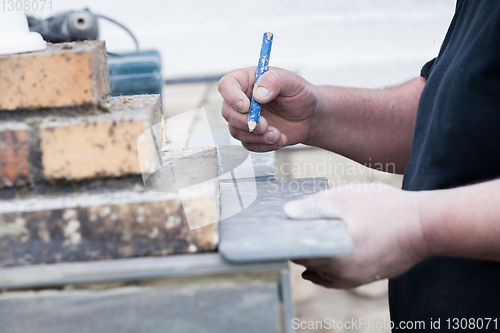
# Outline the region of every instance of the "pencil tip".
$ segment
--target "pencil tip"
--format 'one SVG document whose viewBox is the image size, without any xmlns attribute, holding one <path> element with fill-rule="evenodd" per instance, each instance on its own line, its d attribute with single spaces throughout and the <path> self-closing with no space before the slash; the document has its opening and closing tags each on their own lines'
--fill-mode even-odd
<svg viewBox="0 0 500 333">
<path fill-rule="evenodd" d="M 256 127 L 257 125 L 258 124 L 254 121 L 248 121 L 249 132 L 252 133 Z"/>
</svg>

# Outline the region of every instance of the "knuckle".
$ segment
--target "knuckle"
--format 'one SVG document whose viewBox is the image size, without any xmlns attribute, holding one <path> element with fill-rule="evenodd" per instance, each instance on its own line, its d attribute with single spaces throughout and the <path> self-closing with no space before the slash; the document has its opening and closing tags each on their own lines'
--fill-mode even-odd
<svg viewBox="0 0 500 333">
<path fill-rule="evenodd" d="M 239 139 L 240 135 L 239 131 L 235 128 L 231 126 L 229 127 L 229 131 L 233 138 L 238 139 Z"/>
<path fill-rule="evenodd" d="M 322 216 L 323 211 L 323 207 L 322 203 L 318 200 L 310 200 L 309 203 L 311 212 L 315 215 L 318 216 Z"/>
<path fill-rule="evenodd" d="M 227 105 L 224 105 L 221 113 L 224 119 L 229 123 L 231 123 L 232 118 L 231 111 Z"/>
<path fill-rule="evenodd" d="M 280 84 L 280 79 L 279 75 L 275 72 L 271 70 L 262 75 L 261 80 L 263 81 L 261 85 L 264 85 L 270 89 L 275 89 L 279 88 Z"/>
<path fill-rule="evenodd" d="M 250 151 L 254 151 L 253 146 L 255 145 L 246 142 L 242 142 L 242 146 L 246 149 Z"/>
<path fill-rule="evenodd" d="M 228 124 L 232 124 L 233 123 L 233 119 L 232 112 L 228 110 L 227 112 L 226 110 L 226 114 L 225 118 L 228 123 Z"/>
<path fill-rule="evenodd" d="M 218 85 L 218 90 L 221 94 L 225 84 L 226 76 L 224 76 L 219 80 Z"/>
<path fill-rule="evenodd" d="M 253 131 L 253 134 L 258 135 L 262 134 L 261 131 L 261 127 L 259 122 L 256 127 Z"/>
<path fill-rule="evenodd" d="M 280 76 L 279 75 L 276 71 L 272 70 L 270 70 L 269 72 L 268 70 L 267 80 L 273 84 L 275 84 L 273 85 L 279 84 L 280 80 Z"/>
<path fill-rule="evenodd" d="M 221 114 L 223 117 L 223 118 L 227 120 L 227 108 L 225 104 L 222 108 L 221 113 Z"/>
</svg>

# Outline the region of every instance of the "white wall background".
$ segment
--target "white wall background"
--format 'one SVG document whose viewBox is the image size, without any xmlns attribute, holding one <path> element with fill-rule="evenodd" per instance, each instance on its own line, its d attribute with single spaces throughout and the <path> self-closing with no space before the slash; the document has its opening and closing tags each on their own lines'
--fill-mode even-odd
<svg viewBox="0 0 500 333">
<path fill-rule="evenodd" d="M 37 12 L 38 16 L 45 17 L 61 11 L 88 7 L 93 11 L 107 15 L 125 24 L 136 34 L 142 48 L 156 48 L 161 51 L 163 59 L 163 70 L 165 78 L 172 78 L 223 73 L 238 67 L 256 65 L 263 31 L 272 31 L 275 35 L 270 65 L 286 68 L 298 72 L 314 83 L 371 86 L 378 86 L 396 83 L 418 75 L 422 64 L 436 55 L 454 11 L 455 0 L 309 0 L 210 0 L 53 0 L 53 12 Z M 106 40 L 110 51 L 131 49 L 133 44 L 125 33 L 107 22 L 101 22 L 101 37 Z"/>
</svg>

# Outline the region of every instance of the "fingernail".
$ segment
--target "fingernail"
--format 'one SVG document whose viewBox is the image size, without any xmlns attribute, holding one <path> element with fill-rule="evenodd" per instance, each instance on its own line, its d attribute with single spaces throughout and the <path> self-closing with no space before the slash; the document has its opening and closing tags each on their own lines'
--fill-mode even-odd
<svg viewBox="0 0 500 333">
<path fill-rule="evenodd" d="M 292 219 L 300 217 L 301 213 L 300 203 L 297 201 L 288 201 L 284 206 L 284 211 L 287 217 Z"/>
<path fill-rule="evenodd" d="M 279 149 L 283 147 L 283 141 L 280 137 L 280 140 L 273 146 L 277 149 Z"/>
<path fill-rule="evenodd" d="M 242 111 L 243 105 L 243 101 L 239 100 L 241 101 L 239 101 L 236 103 L 236 107 L 238 111 Z"/>
<path fill-rule="evenodd" d="M 272 130 L 269 130 L 266 135 L 266 139 L 268 142 L 268 143 L 272 144 L 274 139 L 274 134 Z"/>
<path fill-rule="evenodd" d="M 286 146 L 287 144 L 287 139 L 286 135 L 282 134 L 281 135 L 281 139 L 282 147 Z"/>
<path fill-rule="evenodd" d="M 270 94 L 269 90 L 267 88 L 263 87 L 258 87 L 255 92 L 255 96 L 256 95 L 261 98 L 267 98 Z"/>
</svg>

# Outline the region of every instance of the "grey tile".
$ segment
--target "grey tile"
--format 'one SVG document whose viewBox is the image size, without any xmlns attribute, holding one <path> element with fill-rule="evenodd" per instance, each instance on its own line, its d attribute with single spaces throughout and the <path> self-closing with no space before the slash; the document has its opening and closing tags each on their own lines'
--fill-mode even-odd
<svg viewBox="0 0 500 333">
<path fill-rule="evenodd" d="M 249 207 L 221 221 L 219 225 L 220 238 L 219 251 L 226 259 L 234 262 L 267 261 L 314 257 L 337 256 L 348 254 L 353 250 L 352 241 L 343 222 L 334 219 L 296 220 L 288 220 L 283 210 L 283 206 L 287 201 L 294 200 L 327 188 L 328 184 L 325 178 L 315 178 L 284 180 L 269 179 L 253 182 L 249 180 L 237 182 L 237 192 L 231 183 L 221 183 L 221 213 L 224 217 L 225 211 L 237 208 L 241 203 L 235 192 L 247 195 L 256 189 L 256 199 Z"/>
</svg>

